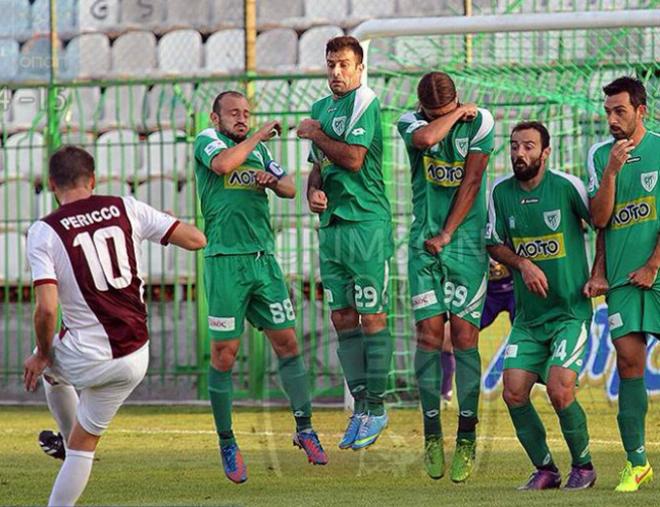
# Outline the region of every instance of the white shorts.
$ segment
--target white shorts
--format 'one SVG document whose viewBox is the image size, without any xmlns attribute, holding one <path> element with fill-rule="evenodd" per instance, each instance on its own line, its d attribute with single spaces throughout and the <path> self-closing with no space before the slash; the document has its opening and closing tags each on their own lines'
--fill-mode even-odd
<svg viewBox="0 0 660 507">
<path fill-rule="evenodd" d="M 81 393 L 77 411 L 77 419 L 81 426 L 89 433 L 100 436 L 107 427 L 121 405 L 145 376 L 149 360 L 149 348 L 147 343 L 140 349 L 126 356 L 116 359 L 95 361 L 83 358 L 66 347 L 53 347 L 53 365 L 45 370 L 44 374 L 50 380 L 71 385 Z"/>
</svg>

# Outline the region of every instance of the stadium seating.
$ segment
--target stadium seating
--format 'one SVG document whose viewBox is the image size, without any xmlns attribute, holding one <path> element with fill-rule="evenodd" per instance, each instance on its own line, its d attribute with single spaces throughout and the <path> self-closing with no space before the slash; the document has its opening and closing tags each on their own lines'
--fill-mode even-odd
<svg viewBox="0 0 660 507">
<path fill-rule="evenodd" d="M 338 26 L 327 25 L 329 26 L 321 26 L 312 28 L 304 32 L 299 39 L 299 55 L 298 66 L 301 71 L 318 71 L 323 69 L 325 65 L 325 45 L 329 39 L 336 36 L 343 35 L 343 30 Z"/>
<path fill-rule="evenodd" d="M 144 31 L 134 31 L 128 32 L 119 36 L 112 46 L 112 70 L 115 74 L 135 76 L 149 74 L 156 66 L 157 61 L 156 54 L 156 37 L 152 32 Z"/>
<path fill-rule="evenodd" d="M 0 20 L 0 38 L 12 38 L 18 41 L 23 41 L 30 37 L 31 32 L 30 28 L 31 22 L 30 5 L 29 0 L 0 0 L 0 12 L 4 13 Z"/>
<path fill-rule="evenodd" d="M 100 135 L 95 144 L 94 154 L 96 161 L 96 172 L 98 180 L 117 179 L 127 181 L 135 177 L 142 166 L 142 150 L 137 133 L 128 129 L 111 130 Z"/>
<path fill-rule="evenodd" d="M 170 0 L 167 2 L 166 19 L 165 25 L 169 27 L 180 27 L 205 29 L 211 27 L 210 4 L 208 0 L 196 0 L 174 1 Z"/>
<path fill-rule="evenodd" d="M 366 19 L 371 18 L 389 17 L 395 15 L 396 1 L 394 0 L 380 0 L 376 1 L 372 0 L 350 0 L 350 18 L 355 22 Z"/>
<path fill-rule="evenodd" d="M 112 32 L 119 31 L 120 24 L 119 21 L 119 10 L 120 12 L 119 0 L 105 0 L 101 2 L 97 2 L 88 0 L 84 0 L 79 3 L 78 9 L 79 25 L 81 32 L 92 32 L 96 31 L 103 32 Z"/>
<path fill-rule="evenodd" d="M 125 29 L 129 29 L 133 28 L 143 30 L 154 30 L 163 28 L 167 14 L 167 4 L 166 0 L 149 0 L 148 2 L 144 1 L 143 2 L 133 1 L 128 2 L 124 1 L 120 2 L 120 15 L 119 24 Z"/>
<path fill-rule="evenodd" d="M 192 74 L 197 73 L 202 66 L 202 41 L 200 33 L 192 29 L 182 29 L 166 33 L 160 40 L 158 44 L 158 69 L 163 74 Z"/>
<path fill-rule="evenodd" d="M 19 78 L 23 80 L 34 80 L 47 81 L 50 76 L 51 48 L 51 42 L 49 37 L 41 35 L 32 38 L 21 46 L 19 62 Z M 61 42 L 57 38 L 56 43 L 58 59 L 63 61 L 63 54 Z"/>
<path fill-rule="evenodd" d="M 303 0 L 269 0 L 257 2 L 257 21 L 259 29 L 266 29 L 279 26 L 297 26 L 305 23 L 303 4 Z"/>
<path fill-rule="evenodd" d="M 37 214 L 37 197 L 31 182 L 22 180 L 10 180 L 0 184 L 0 228 L 7 230 L 14 230 L 25 232 Z"/>
<path fill-rule="evenodd" d="M 131 185 L 125 181 L 115 180 L 109 180 L 101 182 L 96 185 L 94 193 L 97 195 L 128 196 L 132 195 L 131 194 Z"/>
<path fill-rule="evenodd" d="M 106 129 L 127 127 L 134 129 L 141 128 L 145 123 L 145 119 L 144 112 L 147 87 L 143 85 L 131 85 L 129 86 L 113 86 L 106 88 L 104 95 L 103 108 L 103 112 L 101 120 L 101 128 Z"/>
<path fill-rule="evenodd" d="M 60 38 L 69 39 L 79 31 L 76 4 L 78 4 L 78 0 L 58 0 L 55 2 L 56 8 L 57 31 Z M 37 35 L 48 34 L 50 31 L 50 16 L 49 12 L 51 0 L 35 0 L 31 7 L 31 29 L 32 33 Z"/>
<path fill-rule="evenodd" d="M 6 156 L 5 165 L 4 179 L 19 179 L 32 182 L 41 178 L 44 165 L 44 140 L 42 135 L 38 132 L 23 132 L 11 136 L 6 140 L 3 150 Z"/>
<path fill-rule="evenodd" d="M 147 96 L 145 113 L 146 121 L 145 128 L 148 130 L 156 130 L 174 128 L 184 128 L 186 123 L 187 113 L 187 105 L 191 100 L 193 92 L 193 86 L 189 83 L 184 83 L 180 85 L 156 85 L 149 91 Z"/>
<path fill-rule="evenodd" d="M 137 187 L 135 195 L 137 199 L 147 203 L 159 210 L 170 213 L 175 214 L 178 209 L 178 193 L 176 184 L 171 178 L 154 176 L 148 179 Z"/>
<path fill-rule="evenodd" d="M 63 78 L 106 78 L 111 68 L 111 60 L 110 43 L 108 37 L 102 33 L 87 33 L 75 37 L 68 43 L 65 53 Z"/>
<path fill-rule="evenodd" d="M 330 24 L 339 24 L 344 23 L 348 16 L 348 10 L 349 0 L 336 0 L 332 2 L 327 2 L 316 0 L 304 0 L 304 11 L 306 20 L 309 25 Z"/>
<path fill-rule="evenodd" d="M 8 286 L 25 285 L 30 285 L 30 280 L 26 258 L 26 239 L 24 234 L 16 231 L 5 231 L 0 236 L 0 257 L 7 260 L 0 267 L 0 285 Z"/>
<path fill-rule="evenodd" d="M 207 72 L 222 73 L 231 73 L 244 72 L 245 64 L 244 29 L 229 29 L 216 32 L 209 37 L 205 45 L 205 68 Z"/>
<path fill-rule="evenodd" d="M 298 37 L 295 31 L 290 28 L 279 28 L 263 32 L 257 36 L 256 45 L 257 70 L 267 72 L 290 72 L 295 69 L 297 61 L 298 41 Z"/>
<path fill-rule="evenodd" d="M 317 261 L 318 255 L 317 251 L 318 245 L 317 233 L 313 228 L 304 227 L 299 230 L 294 227 L 290 227 L 281 231 L 276 234 L 275 243 L 276 256 L 283 272 L 288 278 L 295 279 L 302 278 L 304 282 L 312 279 L 320 281 L 320 269 Z M 303 268 L 299 270 L 299 258 Z"/>
<path fill-rule="evenodd" d="M 187 162 L 187 152 L 189 145 L 186 140 L 185 133 L 179 130 L 164 129 L 152 133 L 148 136 L 146 146 L 146 154 L 142 172 L 145 178 L 150 178 L 156 176 L 164 176 L 175 177 L 179 174 L 184 174 Z"/>
<path fill-rule="evenodd" d="M 242 27 L 244 24 L 244 0 L 211 0 L 211 11 L 210 15 L 214 29 L 223 28 L 229 28 Z"/>
<path fill-rule="evenodd" d="M 0 60 L 0 81 L 12 81 L 18 78 L 19 48 L 19 42 L 13 39 L 0 39 L 0 54 L 2 57 Z"/>
<path fill-rule="evenodd" d="M 63 107 L 60 112 L 62 126 L 85 131 L 97 130 L 102 112 L 101 101 L 101 93 L 98 87 L 93 86 L 91 87 L 79 87 L 66 89 L 61 91 L 61 95 L 64 100 Z"/>
</svg>

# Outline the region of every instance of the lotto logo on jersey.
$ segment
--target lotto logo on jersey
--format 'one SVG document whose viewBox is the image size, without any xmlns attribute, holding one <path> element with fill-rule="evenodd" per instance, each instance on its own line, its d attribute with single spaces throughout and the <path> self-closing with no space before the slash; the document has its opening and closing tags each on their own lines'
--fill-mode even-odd
<svg viewBox="0 0 660 507">
<path fill-rule="evenodd" d="M 537 261 L 556 259 L 566 257 L 564 241 L 564 237 L 562 233 L 558 233 L 534 238 L 529 237 L 517 238 L 513 238 L 514 248 L 515 253 L 522 257 Z"/>
<path fill-rule="evenodd" d="M 433 184 L 443 187 L 456 187 L 460 185 L 464 176 L 464 171 L 463 162 L 455 162 L 451 163 L 427 156 L 423 159 L 424 164 L 426 180 Z"/>
<path fill-rule="evenodd" d="M 261 191 L 256 182 L 255 176 L 257 171 L 253 168 L 243 167 L 239 167 L 230 173 L 225 175 L 225 188 L 229 189 L 250 190 L 254 190 Z"/>
<path fill-rule="evenodd" d="M 612 229 L 620 229 L 648 221 L 655 221 L 657 217 L 655 196 L 648 196 L 618 205 L 614 209 L 612 221 Z"/>
</svg>

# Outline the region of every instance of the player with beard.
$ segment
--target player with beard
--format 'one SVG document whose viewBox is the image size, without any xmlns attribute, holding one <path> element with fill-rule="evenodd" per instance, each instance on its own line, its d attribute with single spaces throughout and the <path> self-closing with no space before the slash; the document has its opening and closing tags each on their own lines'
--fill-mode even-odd
<svg viewBox="0 0 660 507">
<path fill-rule="evenodd" d="M 623 492 L 637 491 L 641 485 L 651 480 L 653 472 L 648 462 L 645 449 L 645 418 L 648 406 L 647 393 L 644 382 L 645 365 L 647 360 L 646 345 L 647 334 L 660 335 L 660 280 L 657 275 L 660 264 L 659 225 L 657 207 L 660 187 L 657 183 L 660 166 L 660 134 L 645 129 L 643 121 L 647 113 L 645 88 L 640 81 L 631 77 L 620 77 L 602 88 L 606 96 L 604 106 L 612 138 L 591 146 L 588 157 L 590 207 L 594 225 L 603 229 L 604 237 L 607 281 L 609 285 L 607 296 L 610 334 L 617 353 L 617 367 L 620 378 L 618 424 L 627 460 L 616 491 Z"/>
<path fill-rule="evenodd" d="M 495 182 L 490 196 L 487 235 L 488 252 L 494 260 L 504 263 L 513 270 L 516 307 L 516 315 L 505 351 L 503 397 L 509 410 L 518 438 L 536 469 L 520 490 L 536 490 L 558 488 L 562 480 L 547 444 L 545 428 L 530 400 L 530 392 L 536 382 L 546 383 L 548 395 L 559 418 L 562 433 L 571 453 L 572 469 L 565 485 L 566 490 L 579 490 L 593 486 L 597 477 L 591 462 L 586 416 L 575 396 L 577 377 L 583 363 L 592 311 L 591 301 L 583 292 L 589 277 L 582 222 L 590 220 L 586 190 L 580 179 L 564 173 L 547 169 L 546 164 L 551 151 L 549 132 L 540 122 L 523 122 L 515 126 L 510 137 L 511 160 L 514 174 L 501 177 Z"/>
<path fill-rule="evenodd" d="M 199 133 L 194 144 L 196 182 L 208 241 L 205 253 L 205 286 L 208 303 L 208 326 L 212 341 L 209 371 L 209 395 L 220 443 L 220 452 L 225 473 L 230 480 L 239 484 L 247 479 L 247 471 L 232 430 L 232 369 L 244 330 L 245 317 L 257 328 L 264 330 L 278 358 L 280 379 L 291 404 L 296 423 L 294 443 L 305 451 L 311 464 L 327 464 L 327 458 L 311 425 L 311 401 L 307 373 L 298 346 L 295 330 L 295 315 L 283 274 L 273 254 L 274 244 L 266 188 L 283 198 L 295 198 L 294 180 L 273 160 L 268 148 L 262 143 L 281 131 L 278 121 L 270 121 L 250 135 L 248 127 L 250 113 L 248 101 L 240 92 L 228 91 L 220 94 L 215 98 L 210 116 L 213 126 Z"/>
</svg>

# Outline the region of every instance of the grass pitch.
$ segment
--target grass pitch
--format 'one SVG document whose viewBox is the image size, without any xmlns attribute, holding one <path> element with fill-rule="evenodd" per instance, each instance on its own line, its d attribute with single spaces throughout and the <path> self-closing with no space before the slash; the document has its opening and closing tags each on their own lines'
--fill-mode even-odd
<svg viewBox="0 0 660 507">
<path fill-rule="evenodd" d="M 416 409 L 390 410 L 390 427 L 373 447 L 360 452 L 340 451 L 336 446 L 346 422 L 346 415 L 340 410 L 316 410 L 313 421 L 331 461 L 326 467 L 308 465 L 302 451 L 291 445 L 292 417 L 288 411 L 281 409 L 236 409 L 234 417 L 235 431 L 248 467 L 249 480 L 243 485 L 232 485 L 222 473 L 210 410 L 204 407 L 123 407 L 100 444 L 89 484 L 79 503 L 83 505 L 233 505 L 304 506 L 365 505 L 389 506 L 412 505 L 548 506 L 660 505 L 658 486 L 654 484 L 633 495 L 620 495 L 612 492 L 625 459 L 618 438 L 614 406 L 585 396 L 584 404 L 588 414 L 594 462 L 600 478 L 593 490 L 574 493 L 559 491 L 525 493 L 514 491 L 531 473 L 531 466 L 515 437 L 506 409 L 498 399 L 482 404 L 477 469 L 467 485 L 455 485 L 446 477 L 437 481 L 430 480 L 423 471 L 421 452 L 422 447 L 421 416 Z M 41 429 L 54 427 L 54 423 L 45 407 L 0 407 L 0 505 L 45 505 L 61 462 L 48 457 L 38 447 L 36 436 Z M 546 425 L 551 448 L 563 474 L 568 471 L 570 460 L 555 416 L 543 396 L 537 396 L 535 403 Z M 647 422 L 647 436 L 651 462 L 657 463 L 660 474 L 660 415 L 652 403 Z M 456 410 L 451 408 L 444 412 L 445 453 L 448 463 L 452 457 Z"/>
</svg>

